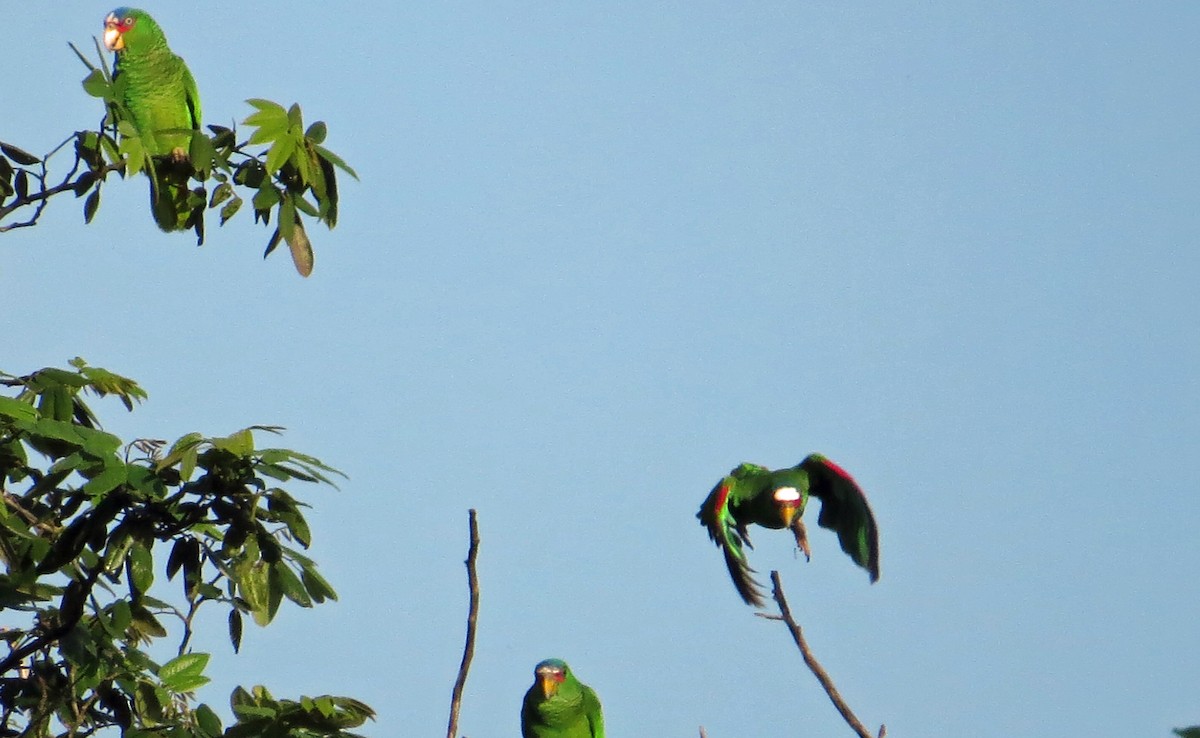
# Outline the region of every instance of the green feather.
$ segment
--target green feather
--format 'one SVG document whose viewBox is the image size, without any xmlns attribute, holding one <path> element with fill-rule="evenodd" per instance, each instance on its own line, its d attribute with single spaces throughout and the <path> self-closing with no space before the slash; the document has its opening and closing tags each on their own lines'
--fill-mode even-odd
<svg viewBox="0 0 1200 738">
<path fill-rule="evenodd" d="M 522 738 L 604 738 L 604 726 L 600 702 L 595 692 L 576 678 L 566 663 L 558 659 L 548 659 L 535 666 L 535 682 L 528 690 L 523 701 L 521 713 Z M 543 677 L 548 673 L 558 688 L 550 695 L 545 694 L 542 686 Z"/>
<path fill-rule="evenodd" d="M 120 29 L 129 26 L 120 32 L 121 47 L 116 50 L 117 57 L 115 78 L 122 102 L 147 152 L 155 157 L 151 189 L 151 203 L 156 222 L 163 231 L 184 230 L 190 226 L 193 208 L 189 203 L 190 191 L 187 184 L 192 170 L 187 158 L 193 131 L 200 130 L 201 108 L 196 82 L 183 59 L 171 51 L 162 30 L 148 13 L 135 9 L 121 9 L 110 16 L 106 25 L 106 43 L 114 20 Z"/>
<path fill-rule="evenodd" d="M 841 547 L 856 563 L 869 571 L 872 583 L 879 578 L 879 552 L 877 527 L 864 493 L 849 474 L 821 454 L 811 454 L 794 467 L 772 471 L 759 465 L 744 463 L 736 467 L 715 486 L 702 504 L 697 516 L 723 554 L 727 568 L 738 592 L 747 604 L 762 608 L 764 600 L 761 588 L 753 577 L 743 545 L 751 546 L 747 528 L 751 524 L 773 529 L 788 527 L 783 514 L 783 506 L 775 497 L 776 490 L 787 487 L 794 488 L 799 496 L 794 505 L 796 509 L 791 524 L 800 542 L 803 530 L 801 520 L 810 496 L 822 501 L 818 524 L 837 533 Z"/>
</svg>

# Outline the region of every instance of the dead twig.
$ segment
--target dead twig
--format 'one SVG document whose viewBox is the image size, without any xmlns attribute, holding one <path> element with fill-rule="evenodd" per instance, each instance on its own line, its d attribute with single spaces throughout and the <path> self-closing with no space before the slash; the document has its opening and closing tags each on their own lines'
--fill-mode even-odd
<svg viewBox="0 0 1200 738">
<path fill-rule="evenodd" d="M 816 677 L 839 713 L 860 738 L 883 738 L 886 734 L 886 726 L 881 726 L 877 736 L 873 736 L 858 719 L 841 696 L 831 678 L 812 653 L 804 637 L 800 626 L 793 617 L 782 587 L 778 571 L 772 571 L 770 575 L 773 587 L 773 597 L 780 610 L 780 616 L 763 616 L 769 619 L 778 619 L 783 621 L 790 632 L 794 641 L 799 649 L 805 663 Z"/>
<path fill-rule="evenodd" d="M 473 656 L 479 601 L 479 587 L 476 569 L 476 562 L 479 544 L 476 509 L 469 509 L 469 551 L 465 562 L 468 574 L 469 602 L 466 637 L 462 659 L 452 693 L 452 699 L 449 720 L 447 738 L 456 738 L 458 727 L 458 718 L 468 670 Z"/>
</svg>

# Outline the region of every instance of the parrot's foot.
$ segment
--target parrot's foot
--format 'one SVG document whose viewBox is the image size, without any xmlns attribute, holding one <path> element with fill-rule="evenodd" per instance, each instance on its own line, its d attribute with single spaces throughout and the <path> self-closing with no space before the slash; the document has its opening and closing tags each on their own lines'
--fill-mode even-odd
<svg viewBox="0 0 1200 738">
<path fill-rule="evenodd" d="M 189 161 L 188 151 L 182 147 L 176 147 L 170 152 L 170 157 L 173 162 L 179 164 Z"/>
<path fill-rule="evenodd" d="M 807 562 L 811 560 L 811 552 L 807 537 L 806 529 L 801 519 L 798 517 L 793 520 L 791 528 L 795 536 L 797 547 L 804 553 Z"/>
</svg>

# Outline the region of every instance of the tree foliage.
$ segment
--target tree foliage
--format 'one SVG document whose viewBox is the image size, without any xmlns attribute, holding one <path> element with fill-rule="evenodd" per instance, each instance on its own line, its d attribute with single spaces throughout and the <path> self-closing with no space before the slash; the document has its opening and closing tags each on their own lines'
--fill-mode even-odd
<svg viewBox="0 0 1200 738">
<path fill-rule="evenodd" d="M 265 627 L 285 601 L 307 608 L 337 596 L 303 551 L 312 542 L 302 503 L 285 488 L 299 482 L 331 484 L 338 472 L 311 456 L 284 448 L 257 448 L 255 433 L 278 432 L 277 428 L 256 425 L 219 438 L 190 433 L 172 443 L 142 438 L 128 443 L 102 429 L 84 395 L 115 396 L 130 410 L 147 396 L 134 381 L 74 359 L 70 369 L 48 368 L 22 376 L 0 373 L 0 448 L 0 606 L 5 612 L 7 654 L 0 661 L 0 736 L 84 736 L 117 729 L 126 737 L 165 736 L 200 738 L 346 736 L 374 714 L 368 706 L 351 698 L 326 696 L 280 701 L 262 687 L 235 690 L 230 701 L 235 722 L 226 729 L 210 705 L 195 702 L 193 692 L 206 684 L 209 655 L 191 649 L 194 619 L 203 606 L 226 609 L 231 647 L 240 648 L 245 618 Z"/>
<path fill-rule="evenodd" d="M 190 187 L 188 227 L 194 229 L 198 244 L 203 243 L 205 210 L 217 210 L 221 226 L 235 216 L 249 200 L 255 221 L 269 227 L 274 217 L 275 225 L 263 255 L 269 255 L 282 241 L 288 244 L 297 272 L 307 277 L 313 266 L 313 249 L 302 219 L 305 215 L 333 229 L 338 219 L 337 169 L 357 178 L 353 169 L 324 145 L 328 126 L 319 120 L 306 127 L 298 103 L 287 108 L 265 99 L 249 99 L 254 112 L 242 122 L 251 131 L 240 143 L 237 129 L 214 125 L 207 126 L 209 133 L 192 131 L 186 175 Z M 83 220 L 90 223 L 97 211 L 109 173 L 124 178 L 143 172 L 153 174 L 157 167 L 176 166 L 165 157 L 151 156 L 122 101 L 123 78 L 114 79 L 101 50 L 98 67 L 72 46 L 90 72 L 82 82 L 85 92 L 104 101 L 106 112 L 98 131 L 77 131 L 43 157 L 11 144 L 0 141 L 0 232 L 36 224 L 52 196 L 68 192 L 83 200 Z M 66 173 L 51 177 L 49 159 L 69 147 L 75 159 Z M 18 212 L 25 220 L 15 220 Z"/>
</svg>

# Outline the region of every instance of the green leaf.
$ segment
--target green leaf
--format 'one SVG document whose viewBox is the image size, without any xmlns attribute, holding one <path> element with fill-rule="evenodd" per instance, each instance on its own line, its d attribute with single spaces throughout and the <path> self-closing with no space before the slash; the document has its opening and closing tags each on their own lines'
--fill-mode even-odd
<svg viewBox="0 0 1200 738">
<path fill-rule="evenodd" d="M 268 182 L 264 181 L 263 185 L 258 189 L 252 200 L 252 204 L 256 210 L 269 210 L 280 202 L 280 195 L 277 189 Z"/>
<path fill-rule="evenodd" d="M 291 158 L 296 149 L 296 140 L 291 136 L 280 136 L 275 141 L 270 148 L 268 152 L 265 164 L 266 170 L 270 173 L 278 172 L 283 165 Z"/>
<path fill-rule="evenodd" d="M 276 248 L 282 239 L 282 235 L 280 229 L 277 227 L 273 233 L 264 252 L 264 260 Z"/>
<path fill-rule="evenodd" d="M 245 121 L 248 125 L 257 126 L 257 128 L 248 140 L 248 143 L 256 145 L 271 142 L 288 133 L 288 126 L 285 113 L 282 119 L 269 118 L 263 119 L 260 114 L 255 114 Z"/>
<path fill-rule="evenodd" d="M 97 211 L 100 198 L 100 189 L 96 188 L 88 197 L 85 204 L 83 213 L 86 225 L 91 223 Z"/>
<path fill-rule="evenodd" d="M 248 428 L 237 431 L 225 437 L 212 439 L 213 447 L 228 451 L 233 454 L 239 456 L 248 456 L 254 451 L 254 443 L 252 431 Z"/>
<path fill-rule="evenodd" d="M 97 69 L 93 69 L 91 73 L 82 81 L 83 88 L 88 95 L 99 98 L 109 98 L 112 94 L 112 89 L 110 84 L 101 71 Z"/>
<path fill-rule="evenodd" d="M 193 432 L 183 436 L 174 443 L 167 455 L 157 462 L 156 469 L 161 470 L 179 464 L 179 472 L 181 480 L 186 481 L 190 479 L 197 463 L 198 447 L 204 440 L 201 434 Z"/>
<path fill-rule="evenodd" d="M 240 197 L 236 197 L 223 207 L 220 213 L 220 217 L 221 225 L 224 225 L 239 209 L 243 202 Z"/>
<path fill-rule="evenodd" d="M 327 135 L 327 125 L 322 121 L 315 121 L 306 131 L 304 136 L 315 144 L 319 144 L 323 143 Z"/>
<path fill-rule="evenodd" d="M 286 110 L 279 104 L 265 99 L 257 98 L 246 99 L 247 103 L 254 107 L 261 113 L 265 112 L 271 115 L 286 118 Z"/>
<path fill-rule="evenodd" d="M 78 426 L 64 421 L 43 418 L 34 423 L 31 434 L 46 439 L 51 439 L 70 444 L 77 447 L 82 445 L 83 439 L 77 430 Z"/>
<path fill-rule="evenodd" d="M 298 512 L 288 516 L 283 521 L 286 525 L 293 538 L 305 548 L 309 548 L 311 544 L 311 532 L 309 527 L 304 518 Z"/>
<path fill-rule="evenodd" d="M 206 704 L 200 704 L 195 711 L 198 726 L 202 732 L 206 734 L 206 738 L 219 738 L 223 732 L 221 720 L 211 708 Z"/>
<path fill-rule="evenodd" d="M 320 218 L 321 216 L 320 210 L 309 202 L 302 196 L 296 195 L 292 199 L 296 208 L 302 212 L 315 218 Z"/>
<path fill-rule="evenodd" d="M 206 677 L 201 676 L 209 661 L 209 654 L 203 653 L 187 653 L 179 656 L 166 663 L 159 669 L 158 676 L 163 685 L 170 690 L 177 692 L 189 691 L 203 685 L 209 681 Z"/>
<path fill-rule="evenodd" d="M 35 420 L 38 416 L 36 409 L 29 403 L 6 397 L 0 397 L 0 414 L 15 419 L 31 421 Z"/>
<path fill-rule="evenodd" d="M 197 171 L 198 179 L 202 180 L 206 179 L 211 171 L 213 161 L 216 156 L 216 151 L 211 140 L 206 135 L 199 131 L 193 131 L 191 138 L 188 156 L 192 165 Z"/>
<path fill-rule="evenodd" d="M 314 144 L 314 149 L 318 155 L 344 171 L 357 180 L 358 176 L 354 170 L 339 157 L 335 154 L 322 146 Z"/>
<path fill-rule="evenodd" d="M 228 619 L 228 626 L 231 643 L 235 653 L 239 652 L 242 639 L 243 631 L 243 619 L 240 611 L 235 608 L 230 611 Z"/>
<path fill-rule="evenodd" d="M 41 161 L 41 159 L 15 146 L 4 143 L 0 143 L 0 150 L 7 156 L 18 164 L 26 166 L 37 164 Z"/>
<path fill-rule="evenodd" d="M 125 562 L 129 552 L 135 541 L 125 526 L 120 526 L 111 536 L 102 561 L 103 571 L 111 573 L 117 571 Z"/>
<path fill-rule="evenodd" d="M 112 628 L 119 633 L 125 633 L 129 627 L 132 621 L 132 616 L 130 607 L 128 602 L 124 600 L 116 600 L 110 607 L 110 616 Z"/>
<path fill-rule="evenodd" d="M 270 591 L 269 582 L 269 570 L 267 564 L 258 561 L 246 566 L 240 567 L 238 583 L 239 592 L 250 608 L 252 617 L 258 625 L 263 626 L 268 625 L 271 619 L 269 612 Z"/>
<path fill-rule="evenodd" d="M 166 576 L 168 581 L 173 579 L 175 575 L 183 565 L 190 555 L 193 541 L 190 537 L 181 537 L 175 541 L 168 558 L 166 569 Z"/>
<path fill-rule="evenodd" d="M 115 458 L 108 461 L 101 472 L 84 484 L 82 491 L 93 499 L 97 499 L 127 481 L 127 466 Z"/>
<path fill-rule="evenodd" d="M 279 209 L 278 226 L 285 240 L 289 241 L 293 237 L 293 233 L 296 226 L 296 209 L 291 195 L 289 192 L 282 200 Z"/>
<path fill-rule="evenodd" d="M 277 582 L 284 596 L 299 606 L 310 609 L 313 605 L 312 600 L 305 589 L 301 581 L 287 564 L 281 561 L 272 565 L 273 584 Z"/>
<path fill-rule="evenodd" d="M 130 133 L 123 133 L 119 147 L 120 157 L 126 160 L 126 176 L 133 176 L 146 167 L 146 153 L 140 136 L 132 128 Z"/>
<path fill-rule="evenodd" d="M 154 578 L 152 553 L 147 545 L 139 541 L 132 546 L 129 552 L 128 561 L 131 584 L 137 592 L 145 594 L 149 590 L 153 583 Z"/>
<path fill-rule="evenodd" d="M 75 181 L 72 186 L 74 193 L 77 198 L 83 196 L 97 180 L 96 175 L 89 171 L 84 171 Z"/>
<path fill-rule="evenodd" d="M 214 207 L 228 199 L 234 195 L 233 185 L 227 182 L 222 182 L 213 191 L 209 203 L 210 208 Z"/>
<path fill-rule="evenodd" d="M 290 127 L 298 130 L 303 128 L 302 114 L 298 103 L 293 103 L 289 108 L 287 112 Z"/>
<path fill-rule="evenodd" d="M 135 631 L 148 638 L 157 638 L 166 637 L 167 631 L 149 610 L 140 604 L 135 604 L 131 606 L 131 625 Z"/>
<path fill-rule="evenodd" d="M 82 442 L 81 450 L 94 458 L 105 459 L 114 455 L 122 443 L 120 438 L 107 432 L 82 426 L 76 426 L 75 430 Z"/>
<path fill-rule="evenodd" d="M 302 568 L 302 581 L 309 594 L 316 603 L 321 603 L 328 599 L 336 601 L 337 597 L 336 593 L 331 586 L 316 570 L 312 565 L 305 564 Z"/>
</svg>

